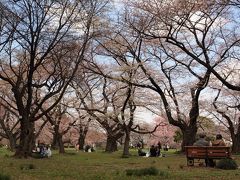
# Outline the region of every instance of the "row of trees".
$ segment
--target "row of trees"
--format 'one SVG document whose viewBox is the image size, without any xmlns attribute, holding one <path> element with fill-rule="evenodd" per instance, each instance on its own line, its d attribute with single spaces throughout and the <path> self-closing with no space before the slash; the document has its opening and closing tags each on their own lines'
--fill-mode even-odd
<svg viewBox="0 0 240 180">
<path fill-rule="evenodd" d="M 18 1 L 10 0 L 1 2 L 1 72 L 0 77 L 2 81 L 10 90 L 11 101 L 3 96 L 2 101 L 16 111 L 20 126 L 20 141 L 15 155 L 21 157 L 26 157 L 30 155 L 34 141 L 34 128 L 35 122 L 48 115 L 58 105 L 78 70 L 79 64 L 83 61 L 86 54 L 90 47 L 90 43 L 97 34 L 97 28 L 93 28 L 96 24 L 97 18 L 100 17 L 105 6 L 106 2 L 102 1 L 58 1 L 22 0 Z"/>
<path fill-rule="evenodd" d="M 83 148 L 84 140 L 90 125 L 100 127 L 105 131 L 107 138 L 106 151 L 111 152 L 117 149 L 117 141 L 124 136 L 124 148 L 123 155 L 129 155 L 129 147 L 131 132 L 144 134 L 153 132 L 163 124 L 152 125 L 150 129 L 143 128 L 136 117 L 137 111 L 143 108 L 162 115 L 173 125 L 179 128 L 183 135 L 182 150 L 187 145 L 192 145 L 195 140 L 199 125 L 199 115 L 206 116 L 220 122 L 228 128 L 232 140 L 234 152 L 240 152 L 239 79 L 239 24 L 238 20 L 239 2 L 222 0 L 216 1 L 188 1 L 184 0 L 166 1 L 144 0 L 137 1 L 131 0 L 125 2 L 126 5 L 119 14 L 111 12 L 111 2 L 106 0 L 43 1 L 37 0 L 5 0 L 0 5 L 0 52 L 1 106 L 0 135 L 10 140 L 14 149 L 18 138 L 19 142 L 15 155 L 19 157 L 26 157 L 31 156 L 31 151 L 36 139 L 46 125 L 50 124 L 54 133 L 53 144 L 60 147 L 60 152 L 64 152 L 62 137 L 72 128 L 78 128 L 80 148 Z M 59 128 L 64 121 L 64 128 Z"/>
<path fill-rule="evenodd" d="M 155 90 L 160 96 L 168 119 L 170 123 L 180 128 L 183 135 L 183 146 L 190 145 L 194 142 L 198 126 L 198 120 L 200 107 L 200 94 L 209 87 L 220 92 L 223 88 L 227 89 L 233 93 L 239 95 L 239 57 L 237 53 L 239 46 L 239 33 L 238 35 L 239 23 L 236 17 L 239 10 L 238 1 L 178 1 L 166 3 L 165 1 L 154 3 L 150 3 L 146 1 L 129 2 L 134 9 L 125 14 L 125 21 L 130 29 L 135 33 L 138 41 L 138 53 L 132 52 L 133 57 L 137 59 L 141 69 L 145 74 L 150 83 L 151 88 Z M 221 120 L 227 120 L 226 126 L 229 130 L 233 143 L 233 151 L 238 152 L 239 148 L 238 144 L 239 140 L 237 137 L 239 132 L 239 98 L 236 96 L 232 97 L 235 101 L 225 101 L 225 107 L 220 108 L 219 105 L 224 103 L 218 98 L 219 93 L 213 101 L 213 108 L 210 110 L 218 113 L 217 117 Z M 164 80 L 159 80 L 149 72 L 146 61 L 154 61 L 159 63 Z M 225 108 L 226 106 L 235 109 L 235 118 L 227 117 Z M 186 99 L 181 99 L 182 93 L 188 96 L 189 107 L 186 111 Z M 217 92 L 211 91 L 212 96 Z M 133 18 L 132 13 L 137 13 Z M 187 76 L 187 80 L 181 80 Z M 184 89 L 180 84 L 184 83 Z M 212 98 L 204 98 L 209 101 Z M 148 60 L 149 56 L 152 59 Z"/>
</svg>

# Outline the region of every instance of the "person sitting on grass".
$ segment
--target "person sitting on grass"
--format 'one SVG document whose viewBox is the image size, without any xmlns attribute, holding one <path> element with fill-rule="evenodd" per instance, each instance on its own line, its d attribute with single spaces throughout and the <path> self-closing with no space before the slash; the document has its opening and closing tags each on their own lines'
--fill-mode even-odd
<svg viewBox="0 0 240 180">
<path fill-rule="evenodd" d="M 95 150 L 93 146 L 91 146 L 90 150 L 92 151 L 90 152 L 95 152 Z"/>
<path fill-rule="evenodd" d="M 50 145 L 47 145 L 46 150 L 46 157 L 48 157 L 48 158 L 52 156 L 52 152 L 50 148 Z"/>
<path fill-rule="evenodd" d="M 146 152 L 143 151 L 142 148 L 138 148 L 138 155 L 141 156 L 146 156 Z"/>
<path fill-rule="evenodd" d="M 45 149 L 45 144 L 41 143 L 43 144 L 39 144 L 39 151 L 40 149 L 39 153 L 41 158 L 45 157 L 45 151 L 46 147 Z"/>
<path fill-rule="evenodd" d="M 91 146 L 90 145 L 86 145 L 84 149 L 85 152 L 91 152 Z"/>
<path fill-rule="evenodd" d="M 150 157 L 156 157 L 157 155 L 157 151 L 156 146 L 155 148 L 153 144 L 150 149 Z"/>
</svg>

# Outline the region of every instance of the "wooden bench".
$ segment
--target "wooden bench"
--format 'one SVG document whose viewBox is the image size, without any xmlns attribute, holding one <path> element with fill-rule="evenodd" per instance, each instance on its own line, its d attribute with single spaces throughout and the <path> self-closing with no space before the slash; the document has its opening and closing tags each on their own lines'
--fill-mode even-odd
<svg viewBox="0 0 240 180">
<path fill-rule="evenodd" d="M 185 151 L 187 159 L 187 165 L 190 166 L 194 166 L 194 159 L 204 159 L 208 161 L 210 159 L 220 159 L 231 158 L 231 154 L 230 147 L 222 146 L 201 146 L 203 147 L 195 146 L 185 146 Z M 206 165 L 207 167 L 207 164 Z"/>
</svg>

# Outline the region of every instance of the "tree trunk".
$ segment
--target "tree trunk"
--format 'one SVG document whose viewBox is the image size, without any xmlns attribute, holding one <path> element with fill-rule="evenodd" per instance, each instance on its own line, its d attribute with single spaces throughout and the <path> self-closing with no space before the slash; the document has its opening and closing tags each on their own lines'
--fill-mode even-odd
<svg viewBox="0 0 240 180">
<path fill-rule="evenodd" d="M 240 134 L 235 134 L 233 138 L 232 136 L 232 144 L 233 142 L 232 147 L 232 152 L 235 153 L 239 153 L 240 151 Z"/>
<path fill-rule="evenodd" d="M 32 152 L 33 143 L 34 139 L 34 123 L 29 121 L 29 119 L 25 118 L 23 118 L 19 121 L 21 122 L 20 125 L 21 132 L 20 135 L 20 142 L 15 153 L 15 156 L 21 158 L 26 158 L 30 156 L 31 156 Z"/>
<path fill-rule="evenodd" d="M 63 141 L 62 136 L 60 133 L 58 137 L 58 142 L 59 152 L 60 154 L 63 153 L 61 154 L 65 153 L 64 145 Z"/>
<path fill-rule="evenodd" d="M 78 141 L 79 146 L 79 150 L 84 150 L 85 140 L 85 138 L 86 136 L 82 134 L 80 134 Z"/>
<path fill-rule="evenodd" d="M 9 136 L 9 147 L 10 151 L 14 152 L 16 149 L 16 138 L 12 136 Z"/>
<path fill-rule="evenodd" d="M 53 140 L 51 146 L 52 149 L 58 149 L 57 137 L 56 136 L 54 132 L 53 136 Z"/>
<path fill-rule="evenodd" d="M 181 129 L 183 136 L 183 140 L 181 145 L 181 149 L 184 153 L 185 149 L 185 146 L 189 146 L 193 145 L 194 141 L 195 142 L 197 130 L 197 126 L 188 126 L 183 129 Z"/>
<path fill-rule="evenodd" d="M 109 136 L 108 135 L 107 140 L 105 151 L 105 152 L 109 152 L 109 153 L 117 151 L 117 140 L 119 139 L 113 136 Z"/>
<path fill-rule="evenodd" d="M 62 140 L 62 135 L 63 134 L 59 133 L 59 126 L 57 125 L 55 125 L 54 128 L 53 140 L 52 144 L 52 148 L 54 149 L 58 149 L 59 151 L 59 153 L 65 153 L 63 139 Z"/>
<path fill-rule="evenodd" d="M 60 137 L 59 130 L 59 126 L 57 125 L 54 126 L 54 131 L 52 145 L 51 145 L 53 149 L 59 149 L 59 141 L 58 143 L 59 139 L 59 135 Z"/>
<path fill-rule="evenodd" d="M 123 152 L 123 157 L 128 157 L 130 155 L 129 151 L 130 137 L 130 133 L 128 130 L 125 135 L 124 147 Z"/>
</svg>

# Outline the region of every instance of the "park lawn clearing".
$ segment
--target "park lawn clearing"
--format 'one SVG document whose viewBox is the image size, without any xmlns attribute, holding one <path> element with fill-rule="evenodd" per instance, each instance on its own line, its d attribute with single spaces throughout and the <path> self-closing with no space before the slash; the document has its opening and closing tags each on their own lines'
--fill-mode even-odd
<svg viewBox="0 0 240 180">
<path fill-rule="evenodd" d="M 240 169 L 234 170 L 222 170 L 214 168 L 209 168 L 196 166 L 192 167 L 188 167 L 185 155 L 181 154 L 176 154 L 172 151 L 166 152 L 166 157 L 146 158 L 137 156 L 137 150 L 132 150 L 132 155 L 128 158 L 121 158 L 121 151 L 111 154 L 105 153 L 101 151 L 92 153 L 76 152 L 72 149 L 68 149 L 66 154 L 61 155 L 56 152 L 53 153 L 53 158 L 35 159 L 31 158 L 27 159 L 16 159 L 10 156 L 13 155 L 5 149 L 0 148 L 0 174 L 7 175 L 12 179 L 21 179 L 25 180 L 42 179 L 70 179 L 68 180 L 77 179 L 120 179 L 185 179 L 228 179 L 235 180 L 240 179 Z M 158 169 L 160 173 L 156 175 L 128 176 L 126 172 L 129 170 L 135 170 L 149 168 L 152 167 Z M 240 155 L 234 157 L 238 164 L 240 165 Z"/>
</svg>

